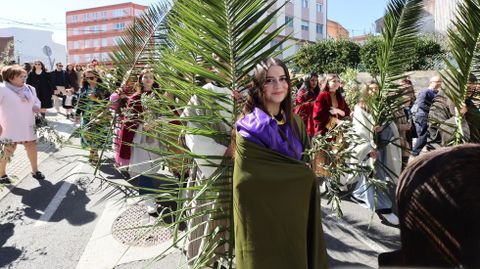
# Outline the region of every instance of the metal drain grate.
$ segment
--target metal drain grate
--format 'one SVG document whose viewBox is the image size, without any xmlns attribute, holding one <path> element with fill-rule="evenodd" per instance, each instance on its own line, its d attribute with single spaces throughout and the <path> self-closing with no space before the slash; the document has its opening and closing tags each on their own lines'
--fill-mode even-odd
<svg viewBox="0 0 480 269">
<path fill-rule="evenodd" d="M 131 207 L 121 214 L 114 222 L 112 226 L 112 234 L 114 238 L 123 244 L 134 246 L 140 246 L 145 247 L 157 245 L 170 239 L 173 236 L 171 230 L 164 227 L 165 224 L 159 219 L 155 219 L 149 216 L 143 205 L 136 205 Z"/>
</svg>

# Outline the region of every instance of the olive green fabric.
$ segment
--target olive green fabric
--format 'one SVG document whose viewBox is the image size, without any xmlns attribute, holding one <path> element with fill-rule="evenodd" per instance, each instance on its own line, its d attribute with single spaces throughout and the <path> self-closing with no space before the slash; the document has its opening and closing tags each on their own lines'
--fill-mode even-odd
<svg viewBox="0 0 480 269">
<path fill-rule="evenodd" d="M 236 263 L 238 269 L 289 269 L 296 268 L 322 269 L 328 268 L 328 264 L 320 213 L 320 201 L 317 181 L 313 172 L 304 162 L 290 158 L 249 141 L 237 134 L 235 163 L 233 179 L 234 195 L 233 201 Z M 309 145 L 308 137 L 302 123 L 299 123 L 303 145 Z"/>
</svg>

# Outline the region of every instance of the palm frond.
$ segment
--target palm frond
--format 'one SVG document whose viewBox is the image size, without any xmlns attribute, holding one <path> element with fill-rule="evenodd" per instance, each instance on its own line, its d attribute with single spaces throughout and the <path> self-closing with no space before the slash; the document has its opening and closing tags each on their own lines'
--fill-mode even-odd
<svg viewBox="0 0 480 269">
<path fill-rule="evenodd" d="M 384 18 L 384 27 L 382 34 L 384 41 L 381 47 L 381 55 L 377 58 L 377 62 L 379 69 L 379 75 L 378 79 L 380 90 L 375 102 L 370 107 L 377 125 L 382 125 L 386 124 L 394 119 L 394 114 L 401 106 L 401 98 L 402 94 L 398 92 L 398 85 L 394 82 L 405 77 L 405 72 L 409 59 L 414 53 L 414 42 L 420 26 L 420 20 L 422 12 L 422 0 L 391 0 L 387 8 L 386 14 Z"/>
<path fill-rule="evenodd" d="M 451 60 L 445 58 L 446 70 L 442 75 L 445 86 L 445 93 L 455 105 L 458 114 L 457 127 L 457 137 L 454 143 L 458 144 L 461 142 L 462 116 L 458 111 L 460 111 L 467 97 L 468 83 L 470 75 L 473 74 L 477 76 L 480 75 L 480 1 L 476 0 L 466 0 L 460 2 L 457 8 L 457 15 L 453 22 L 453 27 L 448 30 L 448 34 L 451 56 Z"/>
<path fill-rule="evenodd" d="M 160 59 L 160 51 L 157 49 L 162 47 L 168 43 L 166 36 L 166 23 L 165 19 L 171 7 L 171 3 L 167 1 L 158 3 L 149 7 L 145 13 L 134 19 L 133 23 L 127 28 L 124 34 L 117 42 L 117 49 L 110 54 L 110 58 L 113 66 L 117 69 L 116 73 L 122 75 L 131 74 L 132 70 L 141 66 L 155 62 Z M 125 80 L 128 79 L 128 75 L 121 77 Z"/>
</svg>

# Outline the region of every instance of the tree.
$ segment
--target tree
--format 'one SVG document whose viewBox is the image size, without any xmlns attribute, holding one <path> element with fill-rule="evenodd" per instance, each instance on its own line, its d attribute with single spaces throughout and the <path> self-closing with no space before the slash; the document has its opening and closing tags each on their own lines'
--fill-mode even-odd
<svg viewBox="0 0 480 269">
<path fill-rule="evenodd" d="M 383 42 L 381 37 L 369 36 L 365 44 L 361 46 L 360 53 L 361 62 L 364 67 L 372 76 L 376 76 L 379 72 L 379 68 L 378 66 L 377 59 L 380 54 L 380 49 Z"/>
<path fill-rule="evenodd" d="M 412 42 L 414 49 L 411 55 L 402 56 L 408 59 L 405 63 L 404 71 L 427 70 L 435 69 L 436 66 L 445 53 L 445 51 L 440 43 L 437 42 L 434 37 L 426 35 L 417 35 Z M 380 35 L 379 37 L 370 36 L 360 50 L 361 63 L 365 67 L 366 71 L 370 73 L 374 76 L 378 74 L 379 70 L 376 60 L 379 56 L 381 52 L 380 49 L 383 45 L 383 39 Z"/>
<path fill-rule="evenodd" d="M 326 73 L 334 73 L 339 74 L 343 72 L 348 68 L 356 68 L 356 67 L 360 61 L 360 46 L 354 42 L 344 39 L 337 40 L 333 39 L 330 39 L 313 44 L 309 44 L 301 47 L 294 57 L 295 64 L 299 66 L 302 72 L 307 73 L 313 72 Z"/>
</svg>

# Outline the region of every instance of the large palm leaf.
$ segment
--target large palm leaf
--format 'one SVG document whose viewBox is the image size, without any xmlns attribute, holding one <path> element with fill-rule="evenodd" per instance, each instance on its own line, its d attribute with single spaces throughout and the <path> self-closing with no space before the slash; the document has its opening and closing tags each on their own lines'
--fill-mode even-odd
<svg viewBox="0 0 480 269">
<path fill-rule="evenodd" d="M 457 128 L 455 143 L 458 144 L 462 141 L 462 116 L 459 112 L 464 104 L 467 96 L 468 83 L 470 74 L 480 75 L 480 1 L 476 0 L 465 0 L 459 2 L 456 18 L 453 22 L 453 27 L 448 30 L 448 36 L 451 55 L 451 59 L 445 59 L 446 69 L 442 75 L 445 83 L 445 94 L 452 100 L 455 105 L 458 117 L 456 122 Z M 469 113 L 478 113 L 478 111 L 469 111 Z"/>
<path fill-rule="evenodd" d="M 378 95 L 370 105 L 374 120 L 376 125 L 384 125 L 395 119 L 395 114 L 401 107 L 403 93 L 399 90 L 397 82 L 406 76 L 405 71 L 410 57 L 414 55 L 415 50 L 413 45 L 420 26 L 420 20 L 422 12 L 422 0 L 391 0 L 387 8 L 386 14 L 384 18 L 384 27 L 382 34 L 384 41 L 381 47 L 381 53 L 377 59 L 377 63 L 379 68 L 378 81 L 380 89 Z"/>
<path fill-rule="evenodd" d="M 195 240 L 202 241 L 199 254 L 188 261 L 194 269 L 219 260 L 231 268 L 233 259 L 233 233 L 231 223 L 232 214 L 231 165 L 228 158 L 196 153 L 178 143 L 178 138 L 187 135 L 202 135 L 227 146 L 231 139 L 230 132 L 218 130 L 216 126 L 223 124 L 232 126 L 238 115 L 238 107 L 229 94 L 220 94 L 202 88 L 202 81 L 215 81 L 232 92 L 244 86 L 245 78 L 259 61 L 282 52 L 277 50 L 288 37 L 277 38 L 285 25 L 280 26 L 270 31 L 278 12 L 284 6 L 274 1 L 260 0 L 245 1 L 241 0 L 175 0 L 166 19 L 166 28 L 162 28 L 163 12 L 156 9 L 137 22 L 123 39 L 123 44 L 112 58 L 122 66 L 120 75 L 139 68 L 143 59 L 155 70 L 161 88 L 151 100 L 143 100 L 146 111 L 152 114 L 161 115 L 161 119 L 153 121 L 147 135 L 160 141 L 163 147 L 149 150 L 163 157 L 158 163 L 167 164 L 169 170 L 178 176 L 157 176 L 162 182 L 162 188 L 157 191 L 159 201 L 176 203 L 176 209 L 171 215 L 175 216 L 176 221 L 168 226 L 176 232 L 172 245 L 183 249 L 185 239 L 191 237 L 191 232 L 206 226 L 211 226 Z M 186 184 L 185 172 L 192 160 L 208 162 L 218 170 L 209 178 L 197 178 L 194 183 L 190 181 Z M 205 111 L 194 116 L 180 117 L 180 113 L 188 110 Z M 161 39 L 166 42 L 150 42 L 159 28 L 164 35 Z M 195 220 L 193 226 L 182 232 L 178 232 L 182 223 L 191 223 Z M 201 106 L 190 102 L 193 96 L 202 101 Z M 190 175 L 194 177 L 196 168 L 190 170 Z M 172 124 L 172 121 L 181 122 L 184 124 Z M 275 38 L 275 46 L 269 47 Z M 158 258 L 163 257 L 165 253 L 161 253 Z M 144 29 L 151 30 L 147 34 Z"/>
<path fill-rule="evenodd" d="M 414 45 L 415 37 L 418 32 L 422 8 L 422 0 L 390 0 L 384 18 L 384 27 L 382 34 L 384 41 L 381 47 L 381 52 L 376 60 L 379 72 L 376 78 L 380 90 L 376 95 L 364 99 L 373 118 L 372 126 L 387 126 L 396 119 L 399 111 L 402 107 L 404 93 L 398 88 L 398 81 L 406 76 L 405 71 L 410 59 L 409 55 L 414 55 Z M 331 188 L 326 195 L 339 216 L 341 215 L 340 204 L 341 194 L 336 186 L 340 186 L 341 178 L 354 178 L 358 174 L 368 174 L 370 168 L 349 163 L 354 154 L 352 150 L 360 140 L 353 133 L 340 130 L 344 137 L 338 142 L 332 143 L 331 138 L 319 136 L 314 138 L 314 146 L 326 149 L 327 163 L 332 163 L 326 167 L 332 174 L 328 179 Z M 386 183 L 369 177 L 367 184 L 379 190 L 386 190 Z M 376 133 L 374 133 L 375 140 L 378 150 L 392 143 L 399 146 L 399 141 L 394 140 L 380 143 Z M 338 149 L 344 148 L 346 142 L 351 147 L 340 155 L 336 151 L 328 152 L 331 147 Z M 341 155 L 344 160 L 337 160 Z M 387 170 L 389 174 L 393 172 Z"/>
</svg>

